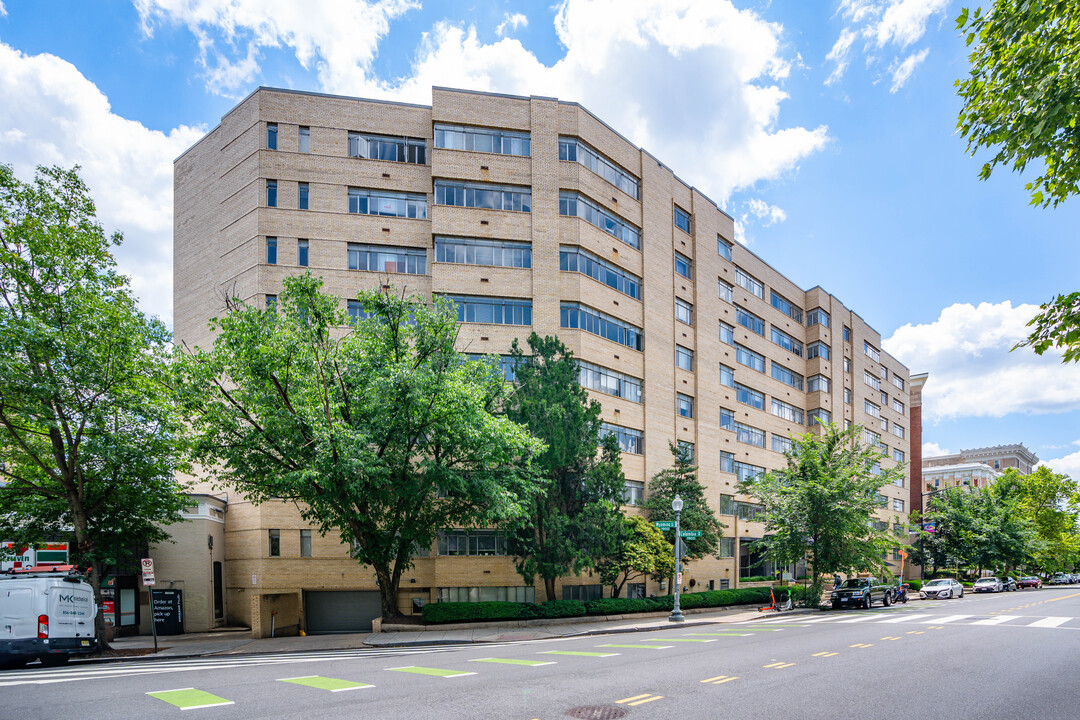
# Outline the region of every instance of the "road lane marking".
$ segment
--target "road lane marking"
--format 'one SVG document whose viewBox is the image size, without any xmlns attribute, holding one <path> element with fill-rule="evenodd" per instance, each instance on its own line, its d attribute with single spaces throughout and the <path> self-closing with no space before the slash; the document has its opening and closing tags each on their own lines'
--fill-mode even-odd
<svg viewBox="0 0 1080 720">
<path fill-rule="evenodd" d="M 969 624 L 974 625 L 995 625 L 1021 618 L 1017 616 L 1000 615 L 992 618 L 979 620 Z"/>
<path fill-rule="evenodd" d="M 818 618 L 814 618 L 803 621 L 806 623 L 816 623 L 828 621 L 834 619 L 831 617 L 822 617 Z"/>
<path fill-rule="evenodd" d="M 1070 617 L 1045 617 L 1028 625 L 1028 627 L 1047 627 L 1052 628 L 1060 626 L 1072 618 Z"/>
<path fill-rule="evenodd" d="M 888 640 L 892 641 L 893 640 L 898 640 L 902 638 L 898 636 L 885 636 L 887 637 L 882 637 L 881 640 Z"/>
<path fill-rule="evenodd" d="M 713 639 L 695 638 L 670 638 L 668 639 L 656 639 L 654 640 L 650 639 L 644 642 L 691 642 L 702 643 L 717 642 Z"/>
<path fill-rule="evenodd" d="M 560 651 L 557 650 L 553 651 L 542 651 L 538 654 L 548 654 L 572 656 L 595 657 L 609 657 L 619 655 L 619 653 L 604 653 L 580 651 Z"/>
<path fill-rule="evenodd" d="M 386 668 L 386 670 L 402 672 L 447 678 L 447 679 L 477 674 L 473 672 L 447 670 L 443 669 L 417 666 L 402 666 L 404 667 Z"/>
<path fill-rule="evenodd" d="M 739 678 L 739 676 L 730 676 L 723 675 L 699 681 L 702 683 L 717 684 L 721 684 L 729 682 L 735 680 Z"/>
<path fill-rule="evenodd" d="M 231 705 L 235 703 L 204 691 L 193 688 L 182 688 L 170 690 L 149 692 L 145 694 L 175 706 L 182 710 L 187 710 L 218 706 Z"/>
<path fill-rule="evenodd" d="M 873 643 L 858 643 L 856 644 L 851 645 L 848 647 L 855 648 L 867 648 L 872 647 Z"/>
<path fill-rule="evenodd" d="M 319 676 L 301 676 L 303 677 L 286 678 L 277 680 L 280 682 L 285 682 L 318 689 L 328 690 L 332 692 L 336 692 L 368 688 L 374 687 L 375 685 Z"/>
<path fill-rule="evenodd" d="M 879 621 L 881 624 L 894 623 L 899 623 L 911 621 L 932 616 L 928 614 L 915 614 Z"/>
<path fill-rule="evenodd" d="M 765 631 L 781 631 L 785 628 L 773 627 L 767 627 L 755 626 L 751 627 L 745 628 L 746 630 L 758 632 Z"/>
<path fill-rule="evenodd" d="M 668 646 L 662 646 L 638 644 L 603 644 L 596 647 L 624 648 L 637 649 L 649 649 L 651 650 L 668 649 L 675 646 L 666 645 Z"/>
<path fill-rule="evenodd" d="M 661 699 L 663 698 L 663 696 L 648 694 L 644 694 L 616 701 L 616 704 L 624 704 L 628 706 L 635 706 Z"/>
<path fill-rule="evenodd" d="M 924 634 L 924 631 L 909 631 L 905 634 L 913 634 L 915 635 Z"/>
<path fill-rule="evenodd" d="M 834 656 L 838 654 L 837 652 L 830 652 L 825 651 L 813 654 L 813 657 L 830 657 Z"/>
<path fill-rule="evenodd" d="M 946 617 L 928 621 L 924 621 L 923 620 L 924 624 L 937 623 L 943 624 L 952 622 L 968 618 L 973 617 L 972 615 L 953 615 L 951 616 L 946 616 Z"/>
<path fill-rule="evenodd" d="M 484 662 L 506 664 L 537 667 L 557 663 L 554 661 L 541 661 L 517 659 L 505 658 L 483 658 L 479 659 L 472 659 L 471 662 Z"/>
</svg>

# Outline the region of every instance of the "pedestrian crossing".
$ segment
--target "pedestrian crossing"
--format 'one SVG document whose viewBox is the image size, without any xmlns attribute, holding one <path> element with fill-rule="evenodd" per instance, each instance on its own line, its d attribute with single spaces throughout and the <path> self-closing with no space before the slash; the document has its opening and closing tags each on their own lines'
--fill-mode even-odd
<svg viewBox="0 0 1080 720">
<path fill-rule="evenodd" d="M 1080 630 L 1080 617 L 1062 616 L 1049 616 L 1045 617 L 1013 615 L 991 615 L 969 614 L 938 615 L 908 611 L 887 611 L 883 610 L 858 613 L 836 613 L 821 617 L 794 616 L 787 618 L 770 618 L 763 620 L 752 620 L 737 624 L 737 627 L 751 627 L 762 624 L 793 627 L 798 625 L 821 624 L 901 624 L 910 623 L 928 625 L 948 625 L 1046 628 L 1068 630 Z"/>
</svg>

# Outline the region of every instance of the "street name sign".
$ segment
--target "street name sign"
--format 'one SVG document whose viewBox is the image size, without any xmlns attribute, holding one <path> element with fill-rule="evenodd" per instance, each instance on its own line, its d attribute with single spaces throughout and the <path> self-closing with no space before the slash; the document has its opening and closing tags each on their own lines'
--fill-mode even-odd
<svg viewBox="0 0 1080 720">
<path fill-rule="evenodd" d="M 679 532 L 681 537 L 687 539 L 696 539 L 702 536 L 702 531 L 692 530 L 683 530 Z"/>
<path fill-rule="evenodd" d="M 659 529 L 664 530 L 669 530 L 675 528 L 675 521 L 654 521 L 654 526 Z"/>
</svg>

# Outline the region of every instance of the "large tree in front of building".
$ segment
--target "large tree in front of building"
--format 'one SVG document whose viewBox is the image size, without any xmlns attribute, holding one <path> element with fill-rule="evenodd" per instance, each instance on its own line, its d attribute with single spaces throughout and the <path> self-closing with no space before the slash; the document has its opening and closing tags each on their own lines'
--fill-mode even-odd
<svg viewBox="0 0 1080 720">
<path fill-rule="evenodd" d="M 178 519 L 185 496 L 173 476 L 178 465 L 177 418 L 166 379 L 171 337 L 162 323 L 139 312 L 126 277 L 118 274 L 110 248 L 122 242 L 119 234 L 108 237 L 96 219 L 95 205 L 75 169 L 39 168 L 33 182 L 22 183 L 7 166 L 0 165 L 0 480 L 0 535 L 23 544 L 73 537 L 72 560 L 91 569 L 90 580 L 99 599 L 102 567 L 128 560 L 131 548 L 168 540 L 162 527 Z M 104 639 L 104 618 L 98 613 L 97 635 Z"/>
<path fill-rule="evenodd" d="M 431 306 L 418 297 L 406 298 L 371 290 L 359 293 L 365 316 L 351 330 L 340 299 L 322 292 L 322 281 L 308 274 L 287 279 L 275 306 L 265 310 L 234 301 L 226 314 L 211 324 L 216 336 L 212 350 L 188 349 L 180 368 L 182 399 L 192 418 L 195 459 L 225 486 L 236 488 L 254 502 L 295 501 L 303 518 L 324 533 L 335 533 L 354 546 L 354 557 L 373 569 L 379 585 L 384 618 L 396 617 L 400 574 L 411 567 L 418 548 L 429 548 L 441 528 L 485 526 L 518 514 L 530 498 L 530 457 L 541 448 L 525 429 L 497 412 L 505 399 L 502 375 L 487 363 L 467 360 L 454 349 L 459 325 L 452 304 L 441 300 Z"/>
<path fill-rule="evenodd" d="M 674 521 L 675 514 L 672 508 L 672 501 L 677 495 L 683 500 L 683 508 L 680 514 L 680 530 L 701 531 L 701 536 L 684 542 L 686 550 L 682 559 L 688 561 L 700 559 L 717 553 L 724 526 L 717 518 L 707 501 L 704 488 L 697 478 L 697 469 L 687 447 L 668 443 L 673 459 L 673 464 L 654 475 L 648 485 L 648 497 L 643 507 L 651 521 Z M 662 531 L 668 543 L 676 543 L 674 529 Z"/>
<path fill-rule="evenodd" d="M 670 578 L 674 571 L 674 553 L 672 545 L 652 523 L 636 514 L 623 517 L 622 526 L 614 535 L 606 553 L 594 565 L 602 583 L 611 586 L 611 597 L 618 598 L 627 583 L 652 577 L 658 579 Z"/>
<path fill-rule="evenodd" d="M 1080 485 L 1068 475 L 1056 473 L 1048 466 L 1039 466 L 1030 474 L 1019 479 L 1019 490 L 1020 502 L 1030 518 L 1036 537 L 1032 557 L 1037 566 L 1047 572 L 1071 570 L 1080 564 L 1080 530 L 1077 523 L 1080 518 Z"/>
<path fill-rule="evenodd" d="M 823 590 L 824 577 L 840 572 L 864 571 L 885 572 L 882 555 L 896 540 L 873 528 L 874 513 L 882 508 L 881 488 L 902 477 L 902 465 L 875 473 L 875 465 L 883 458 L 879 450 L 861 443 L 862 427 L 856 424 L 844 431 L 829 423 L 820 437 L 809 432 L 794 439 L 792 448 L 786 452 L 786 466 L 739 482 L 738 491 L 756 497 L 763 507 L 766 537 L 760 541 L 768 557 L 779 565 L 786 565 L 807 559 L 812 584 L 808 604 L 817 605 Z"/>
<path fill-rule="evenodd" d="M 619 505 L 625 483 L 618 445 L 613 435 L 601 436 L 601 406 L 579 385 L 579 369 L 573 355 L 557 337 L 531 334 L 527 341 L 528 355 L 515 339 L 511 353 L 516 366 L 516 386 L 506 405 L 508 417 L 524 426 L 547 446 L 533 461 L 543 489 L 534 496 L 525 515 L 507 525 L 510 552 L 516 556 L 516 569 L 528 584 L 538 576 L 543 580 L 547 599 L 554 600 L 556 579 L 595 566 L 597 559 L 606 556 L 618 535 L 621 521 Z"/>
</svg>

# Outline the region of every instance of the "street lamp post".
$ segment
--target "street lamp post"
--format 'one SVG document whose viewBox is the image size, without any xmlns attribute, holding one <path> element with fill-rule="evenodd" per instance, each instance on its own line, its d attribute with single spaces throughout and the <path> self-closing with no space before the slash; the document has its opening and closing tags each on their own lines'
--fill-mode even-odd
<svg viewBox="0 0 1080 720">
<path fill-rule="evenodd" d="M 673 610 L 669 617 L 669 621 L 674 622 L 683 622 L 685 618 L 681 612 L 680 603 L 681 577 L 681 557 L 680 516 L 683 506 L 683 502 L 677 494 L 672 503 L 672 508 L 675 513 L 675 581 Z"/>
</svg>

